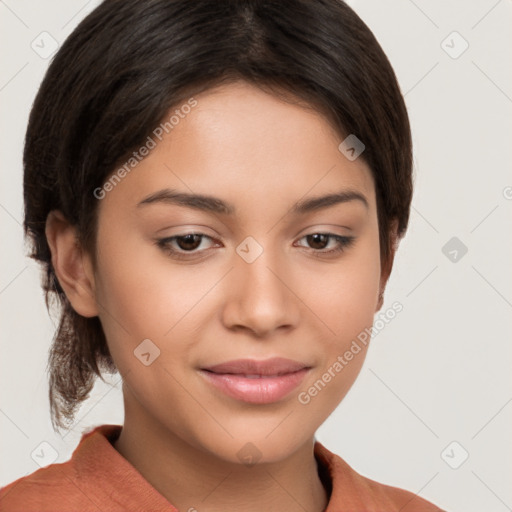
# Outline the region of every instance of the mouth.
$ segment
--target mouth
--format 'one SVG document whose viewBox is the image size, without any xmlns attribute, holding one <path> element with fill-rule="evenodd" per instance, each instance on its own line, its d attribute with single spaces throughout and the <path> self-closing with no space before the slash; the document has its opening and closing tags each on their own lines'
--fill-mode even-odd
<svg viewBox="0 0 512 512">
<path fill-rule="evenodd" d="M 274 358 L 262 361 L 245 359 L 241 360 L 235 360 L 200 369 L 200 372 L 208 383 L 226 395 L 237 400 L 253 404 L 267 404 L 277 402 L 286 398 L 293 390 L 297 388 L 311 370 L 311 366 L 293 360 L 281 358 Z"/>
</svg>

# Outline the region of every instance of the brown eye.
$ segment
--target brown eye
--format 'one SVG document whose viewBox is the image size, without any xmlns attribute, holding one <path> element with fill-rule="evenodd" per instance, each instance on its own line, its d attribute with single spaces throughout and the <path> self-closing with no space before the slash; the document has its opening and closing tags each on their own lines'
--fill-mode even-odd
<svg viewBox="0 0 512 512">
<path fill-rule="evenodd" d="M 326 234 L 318 233 L 315 234 L 307 235 L 306 238 L 310 247 L 314 249 L 320 250 L 324 249 L 328 242 L 330 238 L 330 236 Z"/>
<path fill-rule="evenodd" d="M 214 241 L 210 236 L 200 233 L 186 233 L 182 235 L 177 235 L 157 240 L 155 242 L 158 247 L 168 255 L 177 259 L 196 258 L 204 256 Z"/>
<path fill-rule="evenodd" d="M 179 248 L 185 251 L 190 251 L 196 249 L 200 244 L 202 239 L 202 235 L 196 234 L 188 234 L 183 236 L 179 236 L 175 238 L 177 244 Z"/>
<path fill-rule="evenodd" d="M 338 254 L 342 252 L 353 244 L 355 240 L 355 236 L 343 236 L 330 233 L 312 233 L 305 236 L 300 240 L 305 239 L 307 243 L 307 248 L 309 248 L 313 254 L 316 254 L 320 256 L 325 255 L 325 256 Z M 330 242 L 334 242 L 333 246 L 326 250 L 326 248 L 330 246 Z M 300 246 L 305 247 L 301 243 Z"/>
</svg>

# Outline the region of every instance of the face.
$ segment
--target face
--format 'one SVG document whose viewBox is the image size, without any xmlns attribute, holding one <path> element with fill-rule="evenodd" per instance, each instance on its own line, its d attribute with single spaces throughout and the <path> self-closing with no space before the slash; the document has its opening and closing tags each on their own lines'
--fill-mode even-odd
<svg viewBox="0 0 512 512">
<path fill-rule="evenodd" d="M 239 450 L 248 442 L 256 446 L 265 462 L 279 460 L 310 439 L 350 389 L 363 363 L 367 348 L 359 342 L 359 352 L 351 348 L 360 333 L 372 325 L 382 283 L 375 190 L 371 172 L 361 158 L 350 162 L 337 148 L 343 139 L 320 114 L 282 101 L 242 82 L 213 89 L 196 96 L 194 108 L 181 110 L 182 114 L 169 133 L 164 132 L 155 148 L 99 201 L 97 260 L 93 278 L 95 298 L 112 357 L 124 378 L 125 404 L 151 423 L 199 449 L 227 461 L 239 462 Z M 272 358 L 286 358 L 298 366 L 222 368 L 216 373 L 205 369 L 240 358 L 265 362 Z M 343 193 L 345 200 L 310 202 L 314 198 Z M 214 200 L 192 200 L 171 194 L 202 195 Z M 257 380 L 246 375 L 266 373 Z"/>
</svg>

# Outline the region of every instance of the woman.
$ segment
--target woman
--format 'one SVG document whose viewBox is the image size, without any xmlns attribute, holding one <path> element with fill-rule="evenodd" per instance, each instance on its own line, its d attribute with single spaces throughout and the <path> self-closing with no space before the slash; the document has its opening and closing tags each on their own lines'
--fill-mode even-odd
<svg viewBox="0 0 512 512">
<path fill-rule="evenodd" d="M 412 192 L 412 157 L 409 121 L 393 70 L 372 33 L 348 6 L 337 0 L 271 2 L 267 0 L 106 0 L 73 31 L 51 64 L 34 103 L 27 132 L 24 158 L 25 230 L 33 245 L 33 257 L 43 265 L 48 300 L 56 296 L 61 307 L 61 319 L 50 355 L 50 404 L 55 428 L 66 428 L 102 370 L 122 374 L 125 425 L 101 425 L 84 434 L 70 461 L 48 466 L 0 490 L 2 510 L 149 510 L 430 511 L 441 509 L 411 493 L 364 478 L 315 440 L 315 432 L 348 392 L 364 361 L 374 314 L 380 310 L 398 242 L 407 229 Z"/>
</svg>

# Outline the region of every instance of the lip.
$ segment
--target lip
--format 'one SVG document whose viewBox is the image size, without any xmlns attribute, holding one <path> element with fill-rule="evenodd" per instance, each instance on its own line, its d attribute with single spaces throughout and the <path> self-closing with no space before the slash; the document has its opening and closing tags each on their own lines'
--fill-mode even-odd
<svg viewBox="0 0 512 512">
<path fill-rule="evenodd" d="M 263 361 L 243 359 L 229 361 L 206 368 L 201 368 L 200 372 L 209 383 L 232 398 L 251 404 L 263 404 L 274 403 L 287 397 L 303 380 L 312 368 L 298 361 L 282 358 L 272 358 Z"/>
</svg>

